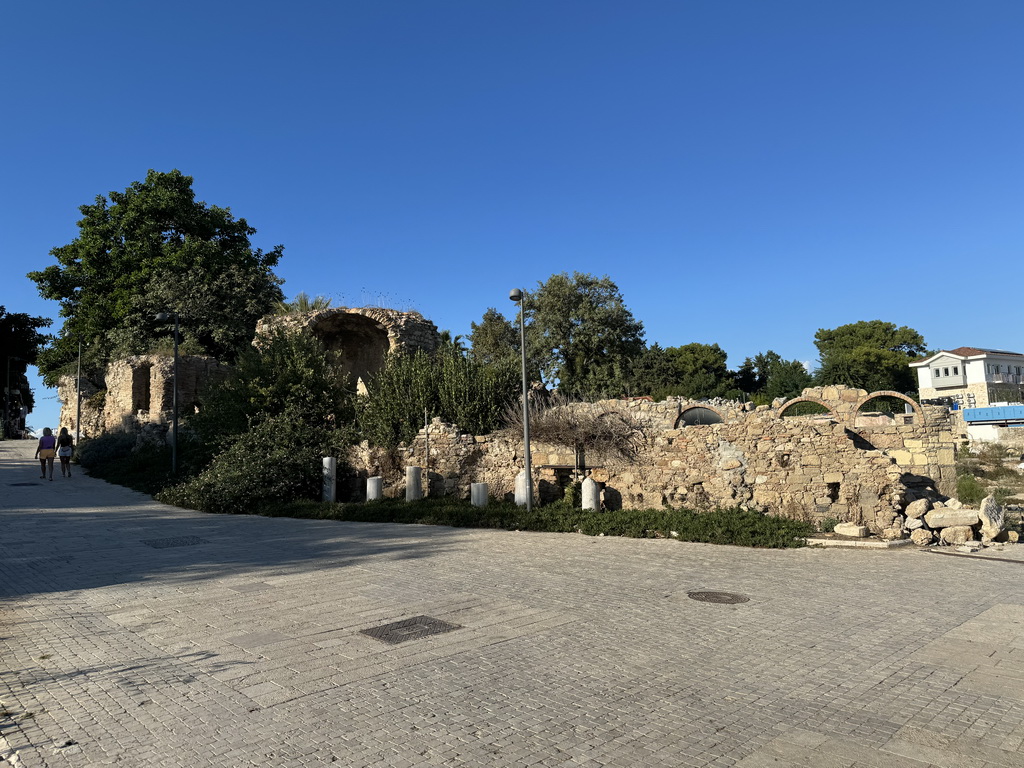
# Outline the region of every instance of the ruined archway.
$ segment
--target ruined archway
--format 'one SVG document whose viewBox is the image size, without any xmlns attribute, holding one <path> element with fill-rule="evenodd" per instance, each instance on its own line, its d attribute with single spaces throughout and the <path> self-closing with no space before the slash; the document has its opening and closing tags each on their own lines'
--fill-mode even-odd
<svg viewBox="0 0 1024 768">
<path fill-rule="evenodd" d="M 809 416 L 813 417 L 818 416 L 818 417 L 827 415 L 836 420 L 836 415 L 832 408 L 825 402 L 816 398 L 806 397 L 801 396 L 793 398 L 782 405 L 779 409 L 778 414 L 780 418 L 786 417 L 786 411 L 793 410 L 789 417 Z M 821 410 L 808 406 L 800 407 L 801 402 L 819 406 Z"/>
<path fill-rule="evenodd" d="M 885 390 L 870 393 L 857 402 L 853 412 L 854 423 L 859 426 L 870 426 L 874 424 L 859 424 L 863 419 L 861 413 L 863 407 L 872 401 L 881 398 L 900 400 L 911 406 L 914 414 L 912 423 L 924 425 L 924 415 L 920 405 L 907 395 L 894 391 Z M 890 423 L 894 421 L 899 424 L 909 423 L 904 419 L 898 418 L 904 414 L 896 413 L 889 418 Z"/>
<path fill-rule="evenodd" d="M 723 423 L 724 419 L 719 411 L 713 408 L 701 405 L 703 406 L 690 406 L 684 409 L 680 414 L 675 423 L 675 429 L 692 426 Z"/>
<path fill-rule="evenodd" d="M 383 324 L 365 315 L 343 312 L 325 314 L 310 325 L 310 330 L 328 349 L 337 353 L 343 369 L 350 377 L 350 383 L 355 386 L 359 380 L 366 382 L 371 376 L 382 368 L 391 347 L 388 330 Z"/>
</svg>

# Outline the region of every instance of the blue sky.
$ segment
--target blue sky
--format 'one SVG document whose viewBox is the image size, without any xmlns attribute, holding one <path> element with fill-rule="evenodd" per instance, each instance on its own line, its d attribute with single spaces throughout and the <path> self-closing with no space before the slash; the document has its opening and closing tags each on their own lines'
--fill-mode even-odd
<svg viewBox="0 0 1024 768">
<path fill-rule="evenodd" d="M 578 270 L 612 277 L 652 344 L 719 343 L 732 366 L 765 349 L 813 363 L 815 330 L 872 318 L 915 327 L 932 349 L 971 345 L 1024 351 L 1021 329 L 1024 154 L 1024 2 L 685 0 L 425 0 L 354 2 L 73 2 L 9 3 L 0 33 L 3 162 L 0 213 L 0 302 L 10 311 L 57 317 L 24 274 L 54 263 L 48 251 L 75 238 L 78 206 L 143 178 L 149 168 L 192 174 L 199 199 L 230 208 L 257 229 L 254 246 L 286 246 L 279 269 L 286 294 L 322 294 L 346 305 L 376 304 L 417 309 L 442 328 L 465 334 L 490 305 L 510 314 L 509 288 L 534 286 L 555 272 Z M 55 393 L 37 389 L 36 427 L 57 423 Z"/>
</svg>

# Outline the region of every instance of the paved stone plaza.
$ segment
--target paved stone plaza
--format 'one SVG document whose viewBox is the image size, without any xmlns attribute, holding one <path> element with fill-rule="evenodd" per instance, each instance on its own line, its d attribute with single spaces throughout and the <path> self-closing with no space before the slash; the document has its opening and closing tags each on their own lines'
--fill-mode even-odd
<svg viewBox="0 0 1024 768">
<path fill-rule="evenodd" d="M 660 766 L 970 768 L 1024 766 L 1024 547 L 987 550 L 979 556 L 946 556 L 909 549 L 767 551 L 650 540 L 205 515 L 157 504 L 147 497 L 82 476 L 40 481 L 33 443 L 0 442 L 0 758 L 19 768 L 43 766 Z M 362 632 L 422 615 L 457 627 L 451 631 L 390 643 Z M 734 605 L 694 602 L 687 593 L 698 589 L 743 594 L 750 601 Z"/>
</svg>

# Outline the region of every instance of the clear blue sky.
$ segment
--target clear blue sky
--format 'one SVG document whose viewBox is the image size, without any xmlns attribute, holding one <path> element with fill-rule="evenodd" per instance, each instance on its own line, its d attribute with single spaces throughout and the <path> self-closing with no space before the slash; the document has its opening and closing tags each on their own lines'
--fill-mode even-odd
<svg viewBox="0 0 1024 768">
<path fill-rule="evenodd" d="M 57 317 L 57 304 L 41 300 L 24 273 L 54 263 L 48 251 L 75 238 L 78 206 L 143 178 L 149 168 L 192 174 L 199 199 L 227 207 L 256 227 L 255 246 L 285 245 L 284 292 L 328 295 L 339 304 L 416 308 L 440 327 L 464 334 L 490 305 L 510 313 L 509 288 L 532 287 L 557 271 L 609 274 L 653 344 L 719 343 L 734 366 L 764 349 L 813 363 L 815 330 L 872 318 L 915 327 L 933 349 L 969 345 L 1024 350 L 1021 329 L 1024 155 L 1024 2 L 1007 1 L 795 0 L 420 0 L 140 3 L 140 1 L 8 3 L 0 29 L 2 173 L 0 216 L 0 301 L 8 310 Z M 55 393 L 37 389 L 36 427 L 57 423 Z"/>
</svg>

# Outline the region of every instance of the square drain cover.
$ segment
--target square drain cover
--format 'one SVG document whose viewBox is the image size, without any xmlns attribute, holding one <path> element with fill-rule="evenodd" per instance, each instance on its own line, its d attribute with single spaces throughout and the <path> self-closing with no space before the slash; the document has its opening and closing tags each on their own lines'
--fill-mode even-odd
<svg viewBox="0 0 1024 768">
<path fill-rule="evenodd" d="M 142 543 L 153 548 L 165 548 L 187 546 L 208 543 L 208 541 L 196 536 L 182 536 L 180 537 L 174 537 L 150 540 L 143 540 Z"/>
<path fill-rule="evenodd" d="M 452 624 L 427 616 L 418 616 L 372 628 L 361 630 L 361 633 L 389 644 L 396 644 L 426 636 L 444 633 L 461 628 L 461 626 Z"/>
</svg>

